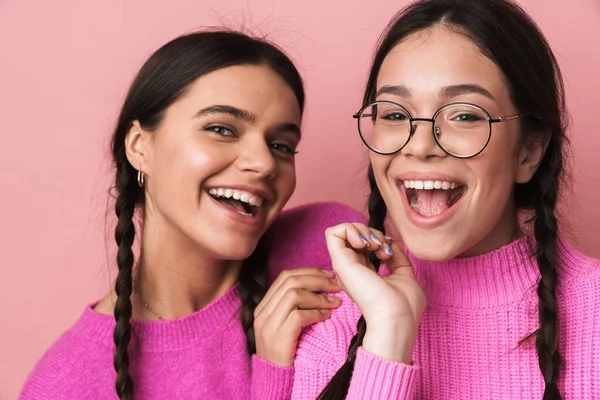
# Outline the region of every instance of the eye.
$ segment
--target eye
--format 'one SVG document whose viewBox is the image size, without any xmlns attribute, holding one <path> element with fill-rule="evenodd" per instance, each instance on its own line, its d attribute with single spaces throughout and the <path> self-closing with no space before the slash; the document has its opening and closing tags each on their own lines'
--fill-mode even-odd
<svg viewBox="0 0 600 400">
<path fill-rule="evenodd" d="M 278 152 L 289 155 L 294 155 L 298 153 L 295 148 L 287 144 L 283 143 L 273 143 L 270 145 L 272 149 Z"/>
<path fill-rule="evenodd" d="M 395 121 L 404 121 L 408 119 L 408 118 L 405 113 L 399 112 L 390 112 L 383 115 L 382 114 L 382 119 L 386 120 Z"/>
<path fill-rule="evenodd" d="M 222 125 L 208 125 L 210 126 L 205 126 L 204 129 L 205 130 L 212 132 L 220 136 L 227 137 L 236 137 L 236 135 L 233 131 L 233 130 L 226 127 Z"/>
<path fill-rule="evenodd" d="M 477 114 L 471 113 L 461 113 L 452 118 L 453 121 L 460 122 L 475 122 L 480 121 L 484 119 L 483 117 Z"/>
</svg>

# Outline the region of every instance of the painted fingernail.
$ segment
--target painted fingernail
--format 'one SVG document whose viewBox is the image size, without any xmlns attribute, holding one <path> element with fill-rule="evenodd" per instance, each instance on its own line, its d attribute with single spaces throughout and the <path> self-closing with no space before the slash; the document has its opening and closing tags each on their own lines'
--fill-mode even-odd
<svg viewBox="0 0 600 400">
<path fill-rule="evenodd" d="M 365 237 L 361 235 L 360 238 L 365 244 L 367 248 L 368 247 L 370 246 L 370 245 L 368 241 Z"/>
<path fill-rule="evenodd" d="M 389 256 L 393 255 L 393 253 L 390 246 L 386 244 L 385 245 L 384 243 L 383 248 L 386 254 L 391 255 Z"/>
<path fill-rule="evenodd" d="M 320 309 L 320 313 L 325 316 L 329 316 L 331 312 L 329 311 L 331 310 L 325 309 L 321 310 Z"/>
<path fill-rule="evenodd" d="M 375 243 L 381 246 L 382 244 L 381 242 L 375 234 L 371 233 L 370 235 L 370 239 Z"/>
</svg>

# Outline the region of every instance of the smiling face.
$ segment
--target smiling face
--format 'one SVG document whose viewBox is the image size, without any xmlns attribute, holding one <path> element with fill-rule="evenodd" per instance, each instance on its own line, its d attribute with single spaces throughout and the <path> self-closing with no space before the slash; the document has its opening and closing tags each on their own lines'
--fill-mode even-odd
<svg viewBox="0 0 600 400">
<path fill-rule="evenodd" d="M 127 138 L 128 157 L 133 166 L 145 173 L 146 209 L 145 227 L 158 233 L 163 243 L 167 241 L 183 248 L 192 246 L 196 251 L 218 259 L 239 260 L 247 258 L 254 250 L 258 241 L 289 199 L 295 188 L 295 151 L 300 139 L 301 112 L 293 91 L 280 76 L 266 65 L 243 65 L 224 68 L 205 75 L 196 80 L 181 98 L 168 107 L 158 128 L 148 133 L 135 122 Z"/>
<path fill-rule="evenodd" d="M 490 141 L 481 153 L 472 158 L 462 159 L 450 156 L 436 142 L 430 121 L 414 121 L 416 131 L 402 150 L 392 155 L 383 155 L 371 152 L 370 156 L 376 181 L 390 214 L 408 249 L 419 258 L 431 260 L 444 260 L 459 256 L 482 254 L 509 243 L 512 238 L 520 233 L 513 197 L 514 183 L 524 183 L 531 179 L 542 153 L 521 144 L 519 119 L 493 124 Z M 464 35 L 442 27 L 437 27 L 414 34 L 396 45 L 385 58 L 377 79 L 377 99 L 401 104 L 413 118 L 430 118 L 441 108 L 450 103 L 469 103 L 482 107 L 493 119 L 518 113 L 511 100 L 509 88 L 502 73 L 494 62 L 481 53 L 480 49 Z M 444 115 L 446 120 L 460 123 L 474 118 L 471 113 L 460 111 Z M 458 146 L 460 138 L 451 143 Z"/>
</svg>

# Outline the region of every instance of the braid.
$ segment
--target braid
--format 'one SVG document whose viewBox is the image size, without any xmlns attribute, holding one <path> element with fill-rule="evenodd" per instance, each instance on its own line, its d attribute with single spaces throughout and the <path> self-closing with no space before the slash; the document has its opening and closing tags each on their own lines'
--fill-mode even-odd
<svg viewBox="0 0 600 400">
<path fill-rule="evenodd" d="M 246 335 L 247 347 L 249 355 L 255 354 L 256 348 L 254 326 L 254 311 L 266 293 L 268 286 L 268 272 L 266 267 L 268 258 L 268 250 L 265 239 L 261 239 L 255 251 L 249 258 L 245 260 L 240 272 L 238 292 L 242 302 L 242 306 L 240 312 L 240 317 L 243 329 Z"/>
<path fill-rule="evenodd" d="M 537 244 L 536 257 L 541 276 L 537 291 L 539 299 L 539 329 L 536 333 L 536 344 L 540 367 L 545 383 L 544 400 L 562 400 L 557 384 L 561 359 L 558 349 L 559 336 L 558 321 L 558 310 L 555 289 L 558 276 L 556 267 L 558 224 L 555 212 L 559 189 L 559 177 L 562 167 L 560 161 L 551 160 L 550 164 L 554 166 L 546 173 L 540 177 L 538 188 L 539 197 L 536 203 L 536 212 L 534 222 L 534 233 Z"/>
<path fill-rule="evenodd" d="M 136 205 L 137 189 L 136 184 L 133 178 L 133 169 L 126 161 L 117 167 L 117 175 L 116 186 L 119 194 L 116 200 L 115 209 L 118 221 L 115 231 L 115 239 L 118 246 L 117 260 L 118 274 L 115 285 L 115 290 L 117 297 L 114 312 L 116 323 L 113 336 L 115 346 L 114 367 L 117 374 L 116 381 L 116 392 L 121 400 L 130 400 L 133 396 L 133 382 L 129 374 L 129 358 L 128 349 L 132 332 L 130 321 L 132 313 L 132 306 L 130 297 L 132 292 L 132 272 L 134 261 L 134 255 L 132 248 L 135 235 L 135 229 L 133 218 Z"/>
<path fill-rule="evenodd" d="M 333 377 L 318 397 L 318 400 L 342 400 L 346 398 L 349 389 L 355 361 L 357 349 L 362 345 L 367 328 L 366 321 L 362 315 L 357 324 L 357 333 L 351 340 L 348 351 L 348 356 L 346 361 Z M 370 164 L 368 171 L 368 178 L 371 191 L 368 202 L 369 220 L 368 226 L 385 233 L 385 221 L 387 214 L 387 207 L 376 184 L 372 167 Z M 369 257 L 377 272 L 379 269 L 380 261 L 372 252 Z"/>
</svg>

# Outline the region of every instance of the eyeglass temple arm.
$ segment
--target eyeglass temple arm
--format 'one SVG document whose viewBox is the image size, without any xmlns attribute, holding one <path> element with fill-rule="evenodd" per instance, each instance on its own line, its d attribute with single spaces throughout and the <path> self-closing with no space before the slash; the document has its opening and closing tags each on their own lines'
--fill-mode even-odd
<svg viewBox="0 0 600 400">
<path fill-rule="evenodd" d="M 516 115 L 511 115 L 498 118 L 494 119 L 490 119 L 491 124 L 492 123 L 503 122 L 512 120 L 520 118 L 526 116 L 530 115 L 528 114 L 514 114 Z"/>
<path fill-rule="evenodd" d="M 352 117 L 352 118 L 356 119 L 360 118 L 360 114 L 358 113 L 354 113 Z"/>
</svg>

